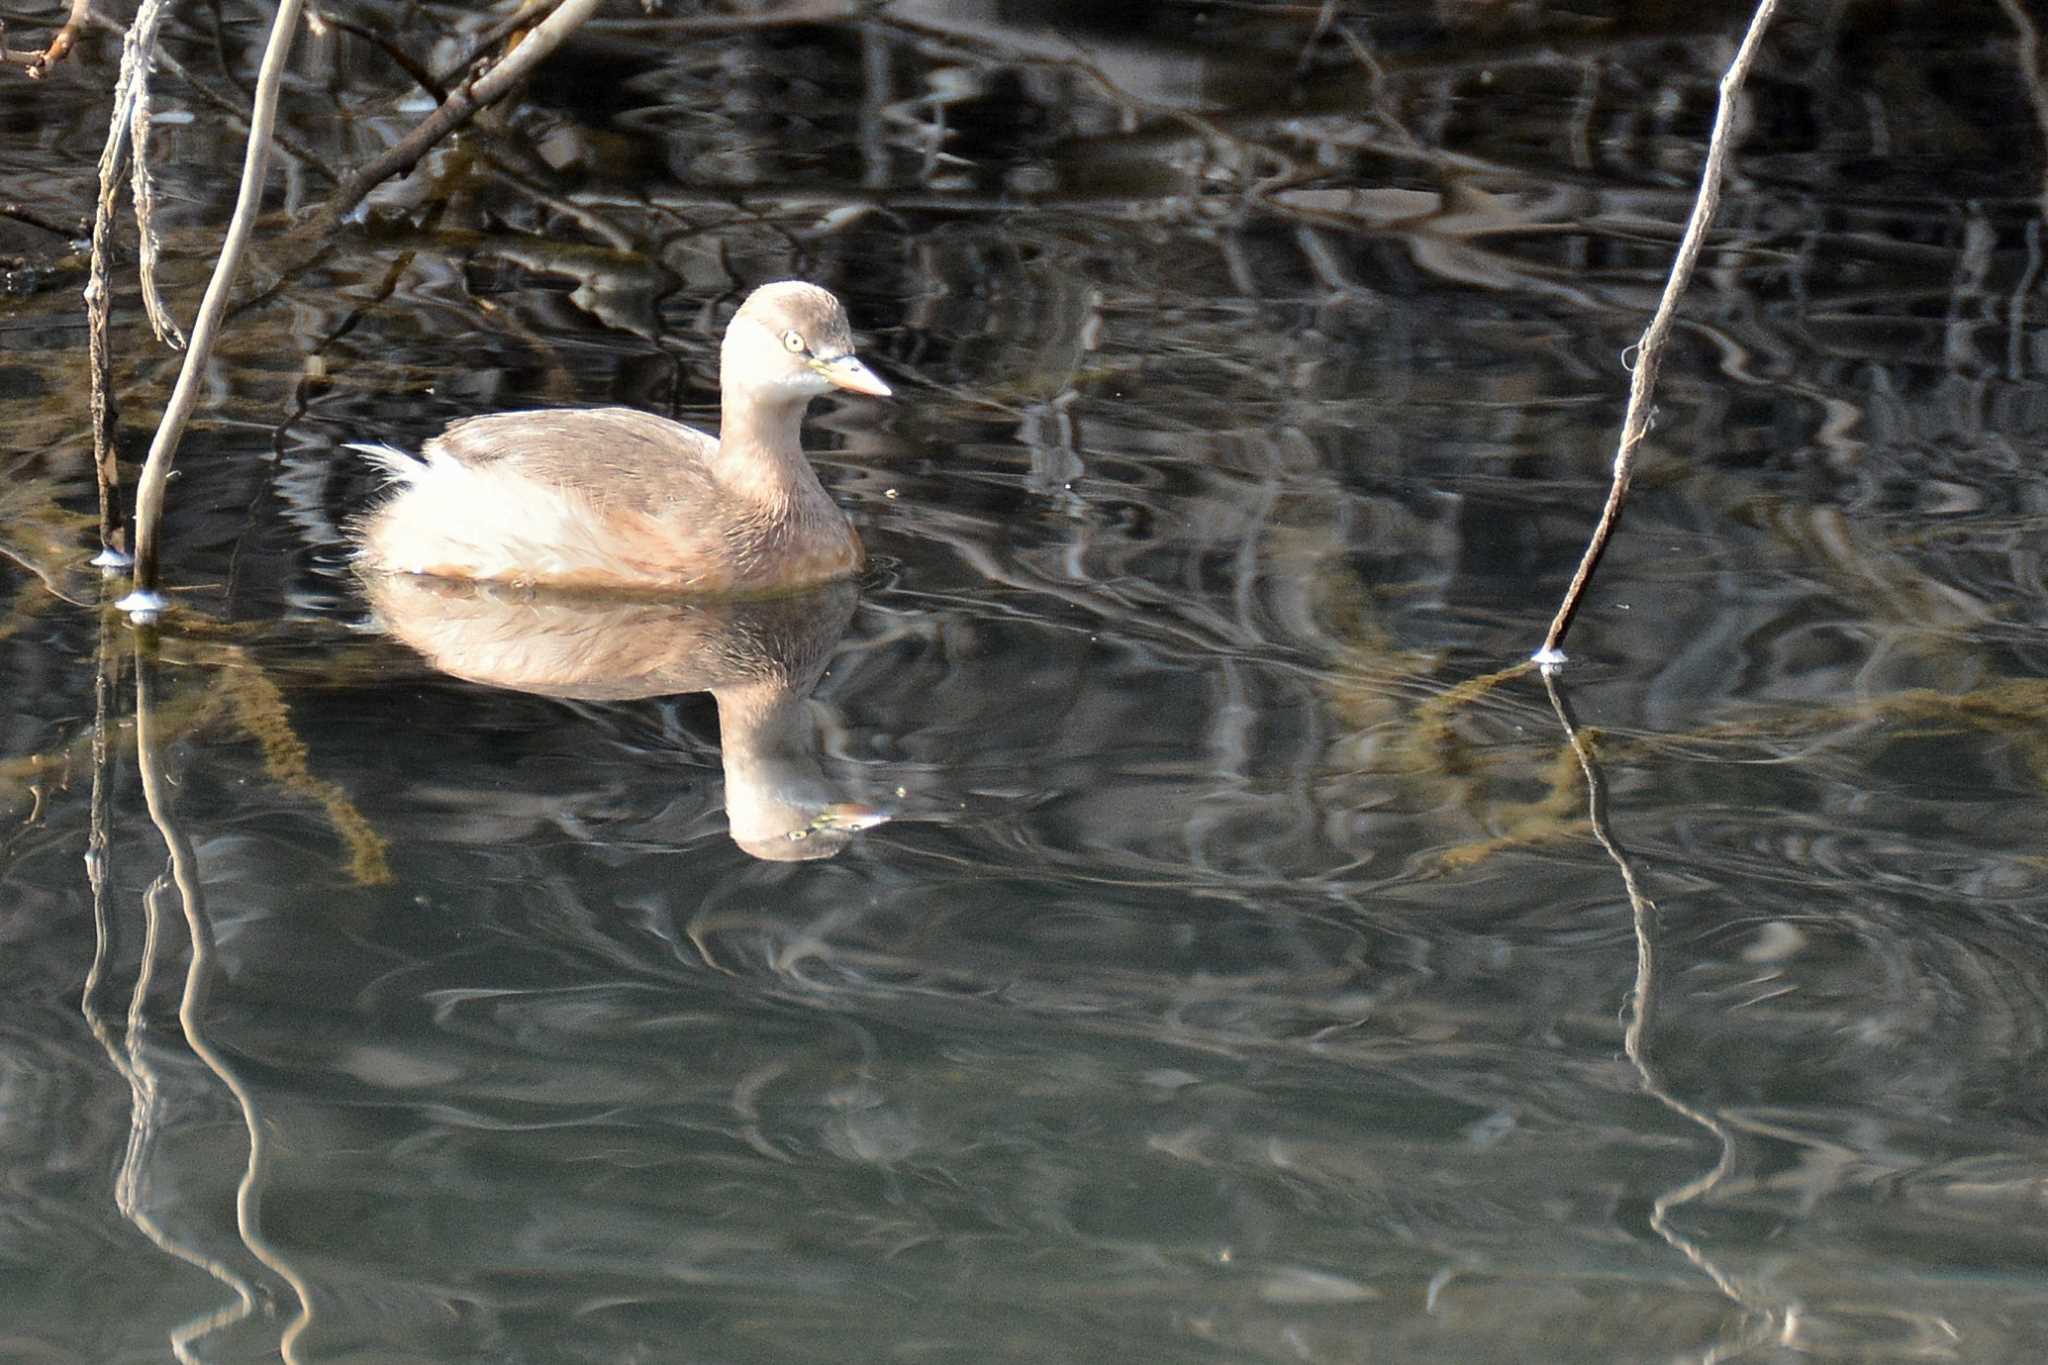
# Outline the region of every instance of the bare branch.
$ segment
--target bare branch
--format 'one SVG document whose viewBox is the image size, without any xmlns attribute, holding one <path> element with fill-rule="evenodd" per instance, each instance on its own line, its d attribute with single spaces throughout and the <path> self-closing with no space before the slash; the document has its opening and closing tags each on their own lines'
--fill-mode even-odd
<svg viewBox="0 0 2048 1365">
<path fill-rule="evenodd" d="M 341 180 L 332 199 L 309 220 L 308 230 L 319 234 L 356 208 L 374 187 L 392 175 L 409 172 L 434 145 L 467 123 L 480 111 L 504 97 L 599 8 L 600 0 L 566 0 L 533 28 L 518 47 L 481 75 L 452 91 L 448 98 L 397 143 Z"/>
<path fill-rule="evenodd" d="M 75 240 L 85 235 L 87 228 L 82 220 L 67 226 L 52 219 L 22 204 L 9 202 L 0 204 L 0 217 L 20 222 L 56 236 L 67 241 Z"/>
<path fill-rule="evenodd" d="M 1719 98 L 1697 196 L 1659 304 L 1641 338 L 1609 493 L 1590 541 L 1535 661 L 1550 668 L 1566 661 L 1561 645 L 1621 514 L 1631 480 L 1635 455 L 1651 423 L 1651 400 L 1678 303 L 1688 285 L 1718 204 L 1728 148 L 1727 143 L 1741 89 L 1778 0 L 1759 0 L 1748 29 L 1719 86 Z"/>
<path fill-rule="evenodd" d="M 185 338 L 162 299 L 157 277 L 162 249 L 155 222 L 156 199 L 154 179 L 148 159 L 152 120 L 148 80 L 153 61 L 147 51 L 136 65 L 130 116 L 130 163 L 133 204 L 138 226 L 139 279 L 145 312 L 157 338 L 176 350 L 184 347 Z"/>
<path fill-rule="evenodd" d="M 143 0 L 123 40 L 122 56 L 107 136 L 98 167 L 98 192 L 92 229 L 88 284 L 86 292 L 96 478 L 99 494 L 101 548 L 93 563 L 107 570 L 131 565 L 119 488 L 116 440 L 118 419 L 111 384 L 111 350 L 107 334 L 111 300 L 110 266 L 115 196 L 132 137 L 134 101 L 167 10 L 167 0 Z"/>
<path fill-rule="evenodd" d="M 39 51 L 16 52 L 7 49 L 4 40 L 4 25 L 0 25 L 0 64 L 19 64 L 30 79 L 41 79 L 74 48 L 79 31 L 89 18 L 90 0 L 71 0 L 71 8 L 66 20 Z"/>
<path fill-rule="evenodd" d="M 444 69 L 444 73 L 436 78 L 437 83 L 444 86 L 458 75 L 487 58 L 490 49 L 519 29 L 536 24 L 543 16 L 557 7 L 562 0 L 526 0 L 511 12 L 475 36 L 467 50 Z"/>
<path fill-rule="evenodd" d="M 260 69 L 237 202 L 217 262 L 192 329 L 191 342 L 170 400 L 155 434 L 136 493 L 136 553 L 134 590 L 118 604 L 124 611 L 149 616 L 166 604 L 158 589 L 158 542 L 166 488 L 177 446 L 194 405 L 225 308 L 259 209 L 269 159 L 279 88 L 304 0 L 280 0 Z"/>
</svg>

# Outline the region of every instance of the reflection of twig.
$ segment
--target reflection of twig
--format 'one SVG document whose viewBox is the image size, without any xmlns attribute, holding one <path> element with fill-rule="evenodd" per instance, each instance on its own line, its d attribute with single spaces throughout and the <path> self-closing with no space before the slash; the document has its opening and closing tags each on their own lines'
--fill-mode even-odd
<svg viewBox="0 0 2048 1365">
<path fill-rule="evenodd" d="M 1563 662 L 1562 642 L 1577 612 L 1593 571 L 1602 557 L 1626 500 L 1636 452 L 1647 432 L 1651 414 L 1650 403 L 1678 302 L 1688 285 L 1720 197 L 1730 128 L 1743 83 L 1778 0 L 1759 0 L 1748 29 L 1719 86 L 1719 97 L 1697 196 L 1659 304 L 1641 338 L 1608 496 L 1590 541 L 1535 660 L 1550 666 Z"/>
<path fill-rule="evenodd" d="M 250 1281 L 217 1258 L 176 1240 L 149 1209 L 148 1167 L 159 1136 L 162 1107 L 161 1080 L 146 1047 L 149 1032 L 145 1008 L 158 949 L 162 919 L 160 896 L 166 884 L 161 877 L 144 896 L 145 932 L 137 974 L 126 1022 L 125 1056 L 112 1050 L 109 1037 L 102 1037 L 115 1064 L 130 1086 L 130 1134 L 114 1189 L 115 1206 L 143 1235 L 162 1251 L 208 1274 L 235 1294 L 232 1302 L 178 1326 L 169 1334 L 173 1357 L 184 1365 L 193 1365 L 190 1343 L 252 1316 L 257 1299 Z"/>
<path fill-rule="evenodd" d="M 1649 1044 L 1657 1001 L 1658 908 L 1643 890 L 1631 859 L 1614 838 L 1609 826 L 1604 776 L 1589 740 L 1578 728 L 1552 669 L 1541 673 L 1552 708 L 1586 781 L 1589 820 L 1596 839 L 1619 871 L 1632 912 L 1637 954 L 1636 972 L 1624 1040 L 1625 1052 L 1638 1071 L 1644 1091 L 1681 1117 L 1707 1131 L 1720 1145 L 1719 1159 L 1709 1171 L 1656 1197 L 1648 1220 L 1656 1234 L 1709 1277 L 1724 1296 L 1751 1315 L 1754 1325 L 1731 1342 L 1718 1343 L 1703 1356 L 1703 1362 L 1723 1360 L 1752 1348 L 1774 1329 L 1780 1315 L 1718 1266 L 1701 1246 L 1672 1225 L 1672 1211 L 1709 1193 L 1732 1172 L 1736 1155 L 1733 1136 L 1725 1123 L 1679 1098 L 1668 1088 L 1653 1064 Z"/>
<path fill-rule="evenodd" d="M 470 121 L 478 112 L 503 98 L 595 11 L 601 0 L 564 0 L 551 14 L 534 27 L 519 47 L 481 75 L 458 88 L 397 143 L 344 177 L 333 195 L 309 220 L 307 232 L 320 235 L 359 204 L 371 189 L 392 175 L 407 172 L 437 143 Z"/>
<path fill-rule="evenodd" d="M 536 202 L 573 221 L 621 255 L 637 256 L 639 245 L 633 233 L 595 211 L 578 199 L 555 194 L 535 177 L 509 163 L 507 158 L 485 149 L 480 158 L 493 172 Z"/>
<path fill-rule="evenodd" d="M 1339 34 L 1367 73 L 1372 110 L 1402 143 L 1419 148 L 1422 144 L 1404 124 L 1387 95 L 1386 72 L 1364 39 L 1349 28 L 1340 26 Z"/>
<path fill-rule="evenodd" d="M 191 841 L 174 817 L 156 723 L 154 677 L 158 664 L 144 654 L 145 637 L 137 634 L 137 705 L 135 726 L 139 769 L 147 808 L 170 853 L 170 884 L 176 889 L 192 946 L 178 1015 L 187 1047 L 219 1080 L 238 1104 L 248 1141 L 248 1156 L 236 1196 L 237 1229 L 250 1254 L 291 1287 L 300 1310 L 279 1338 L 279 1353 L 286 1362 L 296 1364 L 297 1342 L 311 1322 L 312 1302 L 308 1286 L 270 1244 L 260 1229 L 260 1201 L 265 1179 L 265 1137 L 254 1099 L 206 1035 L 205 1002 L 214 977 L 214 943 Z"/>
<path fill-rule="evenodd" d="M 156 430 L 136 492 L 135 590 L 121 602 L 125 611 L 155 612 L 167 604 L 158 591 L 158 539 L 171 463 L 197 397 L 223 312 L 259 210 L 283 69 L 298 22 L 302 0 L 280 0 L 260 69 L 240 185 L 233 215 L 192 330 L 191 342 L 170 400 Z"/>
<path fill-rule="evenodd" d="M 348 34 L 376 48 L 438 103 L 446 99 L 448 93 L 444 84 L 399 45 L 381 34 L 316 7 L 309 12 L 309 24 L 317 28 L 331 28 Z"/>
<path fill-rule="evenodd" d="M 211 36 L 216 66 L 223 77 L 239 91 L 245 101 L 254 94 L 235 68 L 235 63 L 229 56 L 226 40 L 226 20 L 223 10 L 223 0 L 208 0 L 212 17 Z"/>
<path fill-rule="evenodd" d="M 95 933 L 95 953 L 81 992 L 81 1010 L 95 1036 L 108 1046 L 108 1034 L 97 1010 L 97 991 L 111 947 L 111 921 L 107 897 L 110 862 L 111 795 L 113 764 L 111 736 L 116 672 L 119 660 L 113 613 L 102 610 L 95 662 L 95 708 L 92 732 L 92 780 L 86 862 Z"/>
<path fill-rule="evenodd" d="M 789 0 L 736 13 L 677 16 L 614 17 L 600 21 L 599 30 L 608 35 L 658 41 L 663 39 L 682 40 L 697 36 L 709 37 L 815 25 L 822 26 L 858 19 L 891 22 L 886 6 L 867 7 L 854 0 Z"/>
<path fill-rule="evenodd" d="M 1315 50 L 1329 30 L 1335 17 L 1337 0 L 1324 0 L 1296 63 L 1294 77 L 1297 82 L 1305 81 L 1313 66 Z"/>
<path fill-rule="evenodd" d="M 2048 160 L 2048 88 L 2040 63 L 2041 36 L 2038 28 L 2017 0 L 1997 0 L 2017 34 L 2017 59 L 2040 133 L 2044 160 Z M 2026 336 L 2026 302 L 2032 295 L 2038 253 L 2030 249 L 2028 268 L 2013 290 L 2009 312 L 2007 374 L 2016 381 L 2024 372 L 2023 350 Z M 2048 172 L 2045 172 L 2040 201 L 2042 215 L 2048 218 Z M 2039 231 L 2038 221 L 2030 230 Z"/>
<path fill-rule="evenodd" d="M 2038 28 L 2017 0 L 1996 0 L 2017 33 L 2017 59 L 2042 138 L 2044 155 L 2048 155 L 2048 85 L 2044 85 L 2044 78 L 2040 63 L 2041 36 Z M 2044 185 L 2043 196 L 2044 207 L 2048 207 L 2048 185 Z"/>
<path fill-rule="evenodd" d="M 300 376 L 294 387 L 293 407 L 272 430 L 273 464 L 285 459 L 287 435 L 306 415 L 314 388 L 323 387 L 330 380 L 326 359 L 329 349 L 389 300 L 416 260 L 416 249 L 408 248 L 396 252 L 378 286 L 353 304 L 341 321 L 307 346 Z M 258 506 L 266 499 L 280 495 L 274 476 L 252 491 L 243 526 L 230 555 L 227 575 L 226 598 L 231 603 L 235 602 L 246 537 L 254 532 Z M 443 199 L 435 201 L 427 210 L 425 229 L 431 231 L 448 203 Z M 323 538 L 342 539 L 344 534 L 324 519 L 310 528 Z"/>
<path fill-rule="evenodd" d="M 143 898 L 144 936 L 125 1023 L 125 1043 L 118 1048 L 96 1005 L 97 988 L 110 954 L 111 921 L 103 901 L 104 865 L 96 871 L 89 860 L 88 876 L 94 882 L 96 950 L 84 987 L 81 1008 L 89 1027 L 130 1089 L 129 1137 L 113 1190 L 116 1207 L 155 1247 L 209 1275 L 233 1293 L 232 1302 L 172 1330 L 171 1353 L 180 1363 L 193 1361 L 189 1343 L 252 1316 L 257 1299 L 250 1281 L 217 1258 L 176 1240 L 149 1209 L 148 1166 L 159 1136 L 162 1105 L 160 1076 L 149 1055 L 147 1006 L 161 934 L 160 896 L 166 882 L 160 877 Z M 95 828 L 103 835 L 107 828 L 97 807 L 109 794 L 111 758 L 99 744 L 112 712 L 112 679 L 118 665 L 110 619 L 103 625 L 97 668 L 95 746 Z M 143 700 L 145 683 L 138 676 L 138 701 Z M 157 775 L 145 770 L 145 791 Z"/>
<path fill-rule="evenodd" d="M 533 23 L 542 15 L 558 7 L 562 0 L 525 0 L 522 4 L 475 36 L 466 51 L 443 69 L 444 73 L 434 79 L 445 88 L 447 82 L 485 57 L 491 48 L 517 30 Z"/>
<path fill-rule="evenodd" d="M 178 79 L 181 88 L 191 92 L 232 120 L 246 132 L 250 116 L 247 108 L 205 80 L 160 46 L 153 49 L 152 58 L 155 65 Z M 321 179 L 331 182 L 335 178 L 323 155 L 312 150 L 280 130 L 273 129 L 273 144 L 298 160 L 302 169 Z M 117 34 L 125 33 L 121 27 L 103 15 L 95 13 L 90 16 L 91 23 Z M 223 55 L 220 65 L 234 79 L 228 63 Z M 219 42 L 219 31 L 216 25 L 215 34 L 217 47 Z"/>
</svg>

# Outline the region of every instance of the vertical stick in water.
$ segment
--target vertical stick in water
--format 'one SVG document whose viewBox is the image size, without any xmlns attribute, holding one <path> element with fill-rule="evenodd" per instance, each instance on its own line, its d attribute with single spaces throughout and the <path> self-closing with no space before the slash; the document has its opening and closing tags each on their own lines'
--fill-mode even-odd
<svg viewBox="0 0 2048 1365">
<path fill-rule="evenodd" d="M 1635 454 L 1649 426 L 1652 395 L 1678 302 L 1687 287 L 1718 204 L 1727 151 L 1727 140 L 1741 88 L 1778 0 L 1759 0 L 1741 45 L 1720 82 L 1718 103 L 1697 197 L 1659 304 L 1642 336 L 1608 496 L 1588 546 L 1534 661 L 1548 668 L 1566 662 L 1562 644 L 1623 509 L 1632 475 Z"/>
<path fill-rule="evenodd" d="M 98 165 L 98 193 L 92 229 L 88 284 L 86 291 L 96 481 L 98 486 L 101 548 L 93 563 L 108 571 L 132 566 L 120 496 L 116 446 L 118 416 L 112 392 L 111 351 L 107 332 L 111 301 L 110 260 L 115 202 L 123 167 L 129 155 L 137 93 L 144 83 L 168 0 L 143 0 L 126 34 L 106 141 Z"/>
<path fill-rule="evenodd" d="M 158 543 L 166 488 L 176 449 L 192 410 L 259 207 L 268 164 L 279 86 L 304 0 L 280 0 L 261 65 L 252 108 L 240 188 L 231 221 L 191 333 L 190 343 L 169 403 L 154 436 L 136 494 L 135 569 L 133 591 L 117 605 L 132 615 L 153 615 L 167 604 L 159 589 Z"/>
</svg>

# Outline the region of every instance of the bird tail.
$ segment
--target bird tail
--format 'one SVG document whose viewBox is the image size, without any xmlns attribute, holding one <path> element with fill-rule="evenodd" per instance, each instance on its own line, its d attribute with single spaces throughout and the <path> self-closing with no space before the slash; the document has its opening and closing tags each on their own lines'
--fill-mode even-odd
<svg viewBox="0 0 2048 1365">
<path fill-rule="evenodd" d="M 428 466 L 422 458 L 387 444 L 344 443 L 344 447 L 363 456 L 385 474 L 390 482 L 414 483 L 426 473 Z"/>
</svg>

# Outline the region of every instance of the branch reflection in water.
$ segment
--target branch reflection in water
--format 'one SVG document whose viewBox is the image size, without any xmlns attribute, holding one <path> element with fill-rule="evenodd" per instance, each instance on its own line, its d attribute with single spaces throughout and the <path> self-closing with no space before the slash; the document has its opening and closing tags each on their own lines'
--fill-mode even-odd
<svg viewBox="0 0 2048 1365">
<path fill-rule="evenodd" d="M 1644 1091 L 1682 1118 L 1697 1125 L 1718 1142 L 1719 1157 L 1712 1169 L 1660 1194 L 1651 1205 L 1650 1225 L 1661 1239 L 1701 1270 L 1743 1314 L 1729 1334 L 1701 1355 L 1701 1365 L 1745 1356 L 1774 1337 L 1790 1345 L 1796 1332 L 1796 1312 L 1723 1269 L 1700 1242 L 1682 1232 L 1673 1221 L 1673 1212 L 1716 1191 L 1734 1170 L 1737 1156 L 1734 1136 L 1726 1122 L 1679 1097 L 1667 1084 L 1656 1062 L 1651 1045 L 1659 1000 L 1658 907 L 1643 889 L 1634 861 L 1613 835 L 1609 819 L 1606 782 L 1592 740 L 1578 725 L 1554 667 L 1540 670 L 1550 704 L 1586 781 L 1589 820 L 1594 836 L 1618 870 L 1631 909 L 1637 953 L 1636 972 L 1624 1036 L 1624 1051 L 1637 1070 Z"/>
<path fill-rule="evenodd" d="M 744 851 L 763 860 L 790 861 L 832 857 L 857 833 L 890 818 L 879 808 L 839 799 L 821 774 L 808 698 L 859 601 L 856 586 L 842 582 L 799 594 L 756 600 L 670 600 L 575 593 L 400 574 L 364 574 L 366 592 L 380 626 L 442 671 L 473 682 L 565 699 L 616 701 L 694 692 L 710 692 L 718 708 L 728 821 L 733 839 Z"/>
<path fill-rule="evenodd" d="M 144 931 L 121 1042 L 100 1009 L 100 996 L 115 935 L 107 897 L 111 813 L 113 686 L 118 665 L 118 639 L 103 608 L 97 660 L 92 831 L 88 849 L 88 878 L 94 896 L 95 952 L 80 999 L 87 1025 L 129 1087 L 129 1139 L 115 1184 L 115 1204 L 132 1225 L 162 1251 L 206 1273 L 232 1293 L 232 1301 L 187 1320 L 170 1332 L 171 1353 L 180 1363 L 200 1360 L 195 1343 L 255 1319 L 260 1304 L 266 1324 L 287 1292 L 297 1306 L 269 1353 L 292 1365 L 313 1315 L 312 1289 L 263 1232 L 262 1199 L 268 1175 L 266 1126 L 253 1094 L 209 1036 L 208 997 L 216 979 L 215 940 L 191 838 L 176 816 L 160 718 L 155 640 L 145 631 L 135 634 L 136 711 L 134 721 L 138 769 L 148 813 L 165 844 L 169 863 L 143 896 Z M 186 1059 L 188 1053 L 232 1099 L 246 1143 L 246 1158 L 235 1196 L 235 1225 L 243 1250 L 276 1278 L 260 1281 L 208 1247 L 207 1219 L 187 1206 L 178 1177 L 183 1172 L 159 1151 L 174 1108 L 201 1109 L 210 1105 L 209 1087 Z M 183 1048 L 156 1038 L 148 1007 L 157 962 L 173 947 L 166 941 L 164 900 L 173 896 L 187 926 L 189 954 L 177 1015 Z"/>
</svg>

